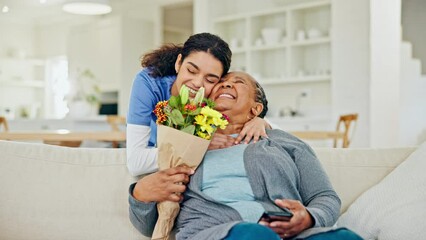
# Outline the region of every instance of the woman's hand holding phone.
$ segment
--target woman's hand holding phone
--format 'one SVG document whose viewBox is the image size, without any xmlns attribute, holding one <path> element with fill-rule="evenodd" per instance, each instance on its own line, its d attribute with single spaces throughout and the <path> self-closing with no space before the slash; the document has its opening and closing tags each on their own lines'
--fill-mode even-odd
<svg viewBox="0 0 426 240">
<path fill-rule="evenodd" d="M 280 221 L 278 217 L 274 218 L 270 218 L 270 221 L 267 220 L 267 218 L 263 218 L 258 222 L 261 224 L 269 227 L 278 234 L 281 238 L 288 238 L 294 236 L 298 234 L 304 230 L 312 226 L 314 222 L 311 216 L 301 202 L 295 200 L 283 199 L 275 199 L 275 204 L 284 209 L 289 209 L 293 215 L 290 219 L 281 219 L 285 221 Z"/>
</svg>

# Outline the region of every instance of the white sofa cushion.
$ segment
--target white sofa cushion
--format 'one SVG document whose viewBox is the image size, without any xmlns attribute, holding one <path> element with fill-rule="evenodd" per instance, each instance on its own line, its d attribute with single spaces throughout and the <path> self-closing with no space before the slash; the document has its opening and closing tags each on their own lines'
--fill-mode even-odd
<svg viewBox="0 0 426 240">
<path fill-rule="evenodd" d="M 134 180 L 127 172 L 125 149 L 94 149 L 70 148 L 38 144 L 21 143 L 0 141 L 0 239 L 76 239 L 80 240 L 89 239 L 146 239 L 131 224 L 128 215 L 128 187 Z"/>
<path fill-rule="evenodd" d="M 337 225 L 342 227 L 346 227 L 356 232 L 366 239 L 383 239 L 387 240 L 414 239 L 425 239 L 426 222 L 424 218 L 426 217 L 426 143 L 424 143 L 402 163 L 379 183 L 360 196 L 339 219 Z"/>
<path fill-rule="evenodd" d="M 413 152 L 417 148 L 382 148 L 378 149 L 368 148 L 359 149 L 343 148 L 318 148 L 314 149 L 342 202 L 341 213 L 345 212 L 350 205 L 364 192 L 381 181 L 386 176 L 391 172 Z"/>
</svg>

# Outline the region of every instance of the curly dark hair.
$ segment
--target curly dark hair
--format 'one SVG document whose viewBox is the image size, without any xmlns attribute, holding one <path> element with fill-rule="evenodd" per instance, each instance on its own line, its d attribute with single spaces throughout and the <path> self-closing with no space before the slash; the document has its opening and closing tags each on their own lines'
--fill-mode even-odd
<svg viewBox="0 0 426 240">
<path fill-rule="evenodd" d="M 175 63 L 178 56 L 180 53 L 182 55 L 181 62 L 189 55 L 194 52 L 205 52 L 209 53 L 222 63 L 223 69 L 222 75 L 225 75 L 229 70 L 231 62 L 232 54 L 228 44 L 218 36 L 210 33 L 198 33 L 200 34 L 195 34 L 189 37 L 187 41 L 182 45 L 168 44 L 164 45 L 158 49 L 148 53 L 143 56 L 141 62 L 142 67 L 146 68 L 150 68 L 150 75 L 154 77 L 159 77 L 176 75 L 175 68 Z"/>
<path fill-rule="evenodd" d="M 267 100 L 265 92 L 262 86 L 255 80 L 255 84 L 256 88 L 255 90 L 256 96 L 255 101 L 263 104 L 263 108 L 262 112 L 257 117 L 264 118 L 267 113 L 268 109 L 268 100 Z"/>
</svg>

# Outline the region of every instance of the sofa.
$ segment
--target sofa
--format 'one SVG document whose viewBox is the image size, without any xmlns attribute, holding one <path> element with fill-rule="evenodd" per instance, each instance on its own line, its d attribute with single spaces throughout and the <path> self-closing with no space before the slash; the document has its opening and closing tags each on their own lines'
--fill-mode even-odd
<svg viewBox="0 0 426 240">
<path fill-rule="evenodd" d="M 82 239 L 148 239 L 134 229 L 128 218 L 128 188 L 131 183 L 137 180 L 128 173 L 126 166 L 126 149 L 90 148 L 73 148 L 22 142 L 0 141 L 0 239 L 41 239 L 45 240 L 54 239 Z M 421 147 L 407 147 L 405 148 L 371 149 L 342 149 L 320 148 L 314 149 L 322 163 L 342 201 L 342 221 L 339 220 L 338 225 L 353 228 L 365 238 L 370 238 L 370 235 L 364 235 L 362 228 L 365 224 L 379 224 L 375 222 L 367 222 L 357 221 L 363 217 L 371 218 L 362 213 L 362 205 L 352 207 L 370 192 L 376 189 L 405 162 L 418 152 Z M 404 221 L 400 225 L 418 224 L 425 229 L 423 221 L 406 221 L 407 217 L 403 217 Z M 378 205 L 396 201 L 396 199 L 388 199 Z M 387 239 L 378 235 L 371 238 Z M 387 214 L 382 214 L 378 218 L 385 218 Z M 424 204 L 419 203 L 417 207 L 423 208 Z M 418 189 L 424 192 L 426 188 Z M 422 156 L 426 156 L 426 149 Z M 375 212 L 377 208 L 369 211 Z"/>
</svg>

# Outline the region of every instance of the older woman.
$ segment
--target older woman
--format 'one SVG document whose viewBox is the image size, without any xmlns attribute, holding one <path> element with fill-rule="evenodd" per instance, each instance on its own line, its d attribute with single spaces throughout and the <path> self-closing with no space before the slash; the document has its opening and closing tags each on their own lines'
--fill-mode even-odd
<svg viewBox="0 0 426 240">
<path fill-rule="evenodd" d="M 340 200 L 331 185 L 312 149 L 302 141 L 280 130 L 269 130 L 268 138 L 255 143 L 238 145 L 225 149 L 211 150 L 206 153 L 203 162 L 191 178 L 181 204 L 181 211 L 176 221 L 177 239 L 276 239 L 298 236 L 305 237 L 312 235 L 309 239 L 361 239 L 356 235 L 345 229 L 335 230 L 314 235 L 312 233 L 322 231 L 336 222 L 340 208 Z M 215 86 L 210 96 L 216 103 L 216 109 L 230 117 L 230 122 L 225 130 L 219 130 L 222 134 L 237 135 L 247 121 L 257 116 L 263 117 L 267 110 L 267 101 L 262 88 L 249 74 L 234 72 L 229 74 Z M 145 235 L 150 235 L 157 217 L 155 203 L 144 203 L 144 196 L 151 194 L 138 182 L 130 187 L 130 206 L 131 220 L 135 227 Z M 288 208 L 294 216 L 288 221 L 267 221 L 261 218 L 264 211 L 282 211 L 282 208 Z M 342 234 L 342 238 L 335 238 Z"/>
</svg>

